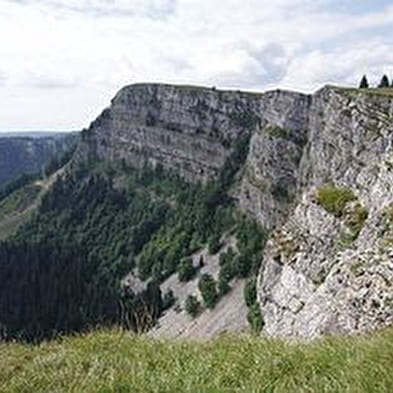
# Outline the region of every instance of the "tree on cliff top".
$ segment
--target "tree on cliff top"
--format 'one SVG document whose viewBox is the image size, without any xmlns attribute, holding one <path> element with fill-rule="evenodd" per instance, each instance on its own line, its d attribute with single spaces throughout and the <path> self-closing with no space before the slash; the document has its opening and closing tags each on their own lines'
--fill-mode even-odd
<svg viewBox="0 0 393 393">
<path fill-rule="evenodd" d="M 388 77 L 386 76 L 388 75 L 383 75 L 383 76 L 378 86 L 378 88 L 388 88 L 390 86 Z"/>
<path fill-rule="evenodd" d="M 363 75 L 363 76 L 360 83 L 359 88 L 369 88 L 369 85 L 368 80 L 366 75 Z"/>
</svg>

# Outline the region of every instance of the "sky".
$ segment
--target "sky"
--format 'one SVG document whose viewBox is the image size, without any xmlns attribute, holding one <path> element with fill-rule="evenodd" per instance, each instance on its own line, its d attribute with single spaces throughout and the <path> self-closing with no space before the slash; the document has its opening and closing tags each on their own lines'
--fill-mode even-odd
<svg viewBox="0 0 393 393">
<path fill-rule="evenodd" d="M 109 104 L 111 99 L 121 87 L 132 83 L 159 82 L 202 85 L 260 91 L 279 88 L 311 92 L 328 83 L 357 85 L 362 75 L 367 74 L 372 83 L 377 83 L 384 72 L 393 78 L 393 1 L 384 0 L 120 0 L 0 0 L 0 131 L 29 130 L 78 130 L 86 127 Z"/>
</svg>

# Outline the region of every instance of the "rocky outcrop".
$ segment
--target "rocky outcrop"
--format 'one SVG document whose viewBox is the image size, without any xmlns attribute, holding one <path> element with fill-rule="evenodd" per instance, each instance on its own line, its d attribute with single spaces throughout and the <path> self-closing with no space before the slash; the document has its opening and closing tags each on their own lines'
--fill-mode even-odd
<svg viewBox="0 0 393 393">
<path fill-rule="evenodd" d="M 282 221 L 293 204 L 297 195 L 299 172 L 299 166 L 307 134 L 306 128 L 291 132 L 274 124 L 268 123 L 265 127 L 253 134 L 250 143 L 249 152 L 239 184 L 235 189 L 234 195 L 237 200 L 240 209 L 258 220 L 265 229 L 270 230 Z"/>
<path fill-rule="evenodd" d="M 254 133 L 270 122 L 295 132 L 304 130 L 308 96 L 296 93 L 277 91 L 261 94 L 245 93 L 233 91 L 219 91 L 212 89 L 188 86 L 173 86 L 158 84 L 144 84 L 125 87 L 116 95 L 111 104 L 83 135 L 83 143 L 79 146 L 78 153 L 79 158 L 94 157 L 112 160 L 123 160 L 128 164 L 138 168 L 147 165 L 155 167 L 159 165 L 165 169 L 174 171 L 189 180 L 206 182 L 215 178 L 223 167 L 230 154 L 241 139 Z"/>
<path fill-rule="evenodd" d="M 286 220 L 285 224 L 274 231 L 266 247 L 263 266 L 259 278 L 259 300 L 266 324 L 266 331 L 269 335 L 311 337 L 331 333 L 353 333 L 386 326 L 393 322 L 393 250 L 391 217 L 393 197 L 392 147 L 393 137 L 393 97 L 333 88 L 325 88 L 314 95 L 310 111 L 309 135 L 298 173 L 300 202 Z"/>
</svg>

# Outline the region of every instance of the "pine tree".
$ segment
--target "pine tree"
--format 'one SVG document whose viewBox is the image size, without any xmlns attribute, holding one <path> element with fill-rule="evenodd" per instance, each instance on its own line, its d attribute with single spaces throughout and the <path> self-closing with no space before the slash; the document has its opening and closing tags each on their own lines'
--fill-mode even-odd
<svg viewBox="0 0 393 393">
<path fill-rule="evenodd" d="M 369 88 L 369 85 L 368 80 L 366 75 L 363 75 L 363 76 L 360 83 L 359 88 Z"/>
<path fill-rule="evenodd" d="M 200 308 L 200 303 L 196 297 L 192 295 L 188 295 L 188 296 L 185 302 L 185 308 L 186 312 L 194 318 L 198 315 Z"/>
<path fill-rule="evenodd" d="M 213 277 L 209 274 L 203 274 L 198 284 L 198 289 L 200 290 L 204 303 L 207 308 L 213 309 L 217 302 L 218 298 L 218 296 L 216 282 Z"/>
<path fill-rule="evenodd" d="M 387 76 L 386 77 L 386 73 L 382 78 L 379 85 L 378 84 L 378 88 L 388 88 L 390 84 L 389 85 L 389 80 Z"/>
</svg>

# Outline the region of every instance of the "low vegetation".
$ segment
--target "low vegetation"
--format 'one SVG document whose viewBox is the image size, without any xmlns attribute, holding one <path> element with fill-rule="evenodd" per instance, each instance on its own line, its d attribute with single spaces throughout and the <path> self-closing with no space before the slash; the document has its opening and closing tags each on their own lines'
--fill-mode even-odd
<svg viewBox="0 0 393 393">
<path fill-rule="evenodd" d="M 339 248 L 344 249 L 351 246 L 351 245 L 358 237 L 368 217 L 368 211 L 357 199 L 355 195 L 351 189 L 344 187 L 337 187 L 333 185 L 325 185 L 317 190 L 316 197 L 317 203 L 323 207 L 326 211 L 343 220 L 347 228 L 347 230 L 342 233 L 338 243 Z M 348 205 L 351 201 L 352 203 Z"/>
<path fill-rule="evenodd" d="M 289 139 L 290 137 L 290 133 L 286 130 L 285 129 L 274 124 L 268 124 L 264 129 L 265 132 L 269 135 L 273 137 L 278 138 Z"/>
<path fill-rule="evenodd" d="M 215 307 L 219 297 L 219 294 L 217 288 L 217 284 L 213 277 L 207 273 L 203 275 L 200 280 L 199 279 L 198 288 L 202 296 L 204 304 L 206 307 L 211 309 Z"/>
<path fill-rule="evenodd" d="M 344 187 L 339 187 L 332 185 L 326 185 L 321 187 L 317 190 L 316 197 L 317 203 L 323 207 L 326 211 L 334 215 L 339 218 L 343 215 L 346 204 L 356 199 L 355 195 L 351 189 Z"/>
<path fill-rule="evenodd" d="M 41 190 L 40 186 L 33 184 L 28 184 L 13 192 L 6 197 L 2 200 L 0 200 L 0 220 L 5 216 L 11 214 L 17 214 L 22 212 L 28 207 L 33 204 L 38 195 Z"/>
<path fill-rule="evenodd" d="M 254 337 L 222 337 L 210 342 L 156 341 L 120 331 L 101 331 L 82 336 L 69 337 L 35 346 L 12 343 L 0 345 L 0 392 L 5 393 L 37 392 L 75 393 L 80 392 L 121 393 L 267 393 L 391 393 L 393 384 L 393 329 L 362 337 L 331 337 L 309 343 L 291 343 Z"/>
<path fill-rule="evenodd" d="M 350 229 L 355 239 L 357 238 L 360 232 L 363 227 L 365 222 L 368 217 L 368 212 L 366 208 L 362 206 L 358 201 L 352 208 L 351 211 L 347 214 L 346 219 L 346 223 L 347 225 Z"/>
<path fill-rule="evenodd" d="M 249 309 L 247 316 L 248 321 L 250 327 L 253 332 L 258 333 L 262 330 L 264 326 L 264 322 L 263 317 L 261 313 L 260 307 L 257 301 L 257 294 L 256 279 L 252 277 L 246 284 L 244 290 L 244 296 L 246 304 Z"/>
<path fill-rule="evenodd" d="M 21 188 L 30 184 L 34 181 L 39 179 L 41 177 L 37 174 L 21 174 L 12 180 L 8 181 L 4 185 L 0 187 L 0 200 L 4 199 L 11 194 Z"/>
<path fill-rule="evenodd" d="M 200 311 L 201 306 L 196 296 L 192 295 L 188 295 L 188 296 L 186 299 L 184 306 L 186 312 L 193 318 L 195 318 L 198 314 Z"/>
</svg>

